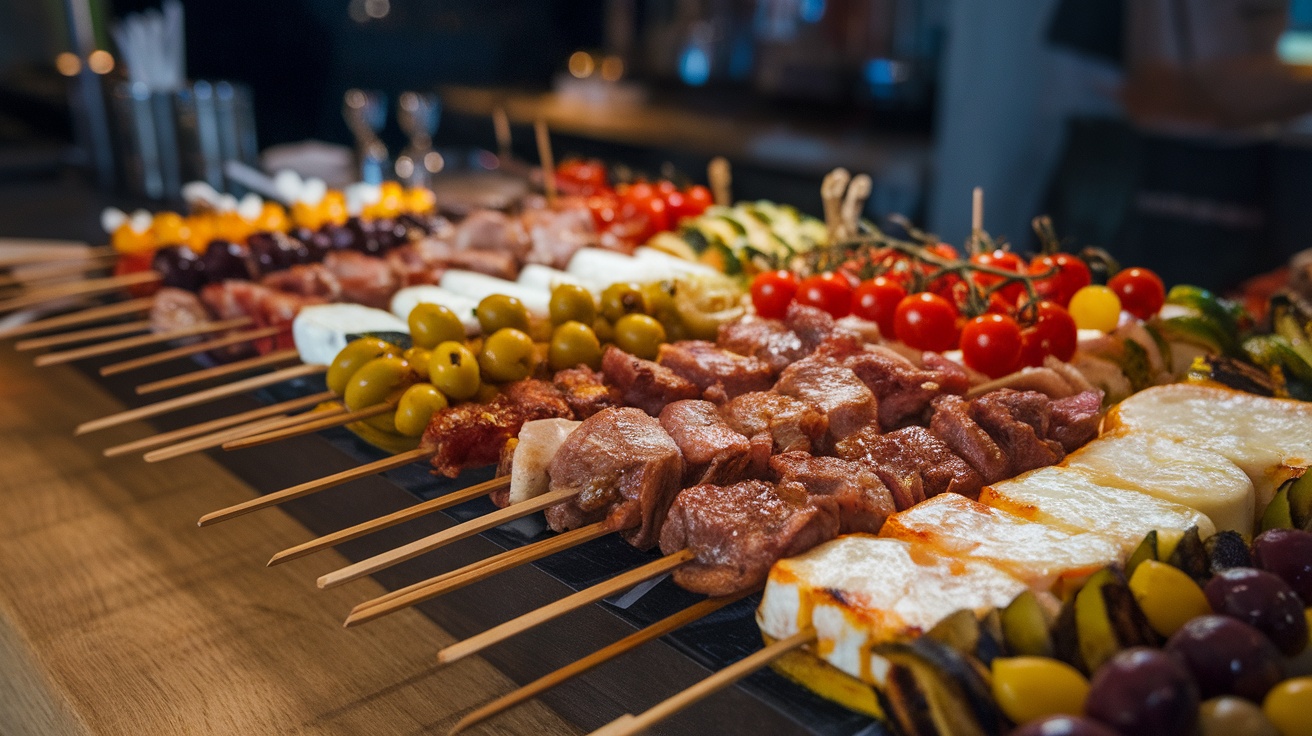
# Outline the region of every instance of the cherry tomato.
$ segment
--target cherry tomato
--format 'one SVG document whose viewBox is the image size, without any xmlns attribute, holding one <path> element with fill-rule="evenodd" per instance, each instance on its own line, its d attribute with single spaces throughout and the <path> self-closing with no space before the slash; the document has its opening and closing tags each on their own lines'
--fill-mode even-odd
<svg viewBox="0 0 1312 736">
<path fill-rule="evenodd" d="M 686 199 L 684 194 L 676 190 L 664 195 L 664 199 L 669 222 L 672 228 L 676 227 L 683 218 L 689 216 Z"/>
<path fill-rule="evenodd" d="M 596 193 L 607 189 L 608 183 L 606 168 L 602 162 L 595 160 L 574 159 L 563 162 L 557 167 L 556 178 L 563 189 L 585 195 Z"/>
<path fill-rule="evenodd" d="M 1108 285 L 1120 299 L 1122 309 L 1141 319 L 1149 319 L 1160 311 L 1165 301 L 1165 287 L 1160 277 L 1149 269 L 1134 267 L 1119 272 L 1109 280 Z"/>
<path fill-rule="evenodd" d="M 648 224 L 647 237 L 670 229 L 671 222 L 668 214 L 665 200 L 658 196 L 652 196 L 637 203 L 640 209 L 645 212 L 648 218 Z"/>
<path fill-rule="evenodd" d="M 771 319 L 782 319 L 785 315 L 788 306 L 798 291 L 799 284 L 797 276 L 787 269 L 759 273 L 753 281 L 751 288 L 752 300 L 758 314 L 763 317 Z"/>
<path fill-rule="evenodd" d="M 894 333 L 899 340 L 916 349 L 942 351 L 951 349 L 957 345 L 956 310 L 950 302 L 938 295 L 926 292 L 907 295 L 897 306 L 894 318 Z"/>
<path fill-rule="evenodd" d="M 702 214 L 715 202 L 710 190 L 706 187 L 699 184 L 688 189 L 684 192 L 687 204 L 689 216 L 697 216 Z"/>
<path fill-rule="evenodd" d="M 852 287 L 848 277 L 837 273 L 831 272 L 805 278 L 800 282 L 795 298 L 798 303 L 820 308 L 837 319 L 850 313 L 852 301 Z"/>
<path fill-rule="evenodd" d="M 1122 306 L 1119 298 L 1113 290 L 1105 286 L 1093 285 L 1081 288 L 1072 298 L 1069 307 L 1069 313 L 1074 319 L 1079 329 L 1095 329 L 1105 332 L 1112 332 L 1117 327 Z"/>
<path fill-rule="evenodd" d="M 984 314 L 968 321 L 962 329 L 960 346 L 966 365 L 993 378 L 1004 376 L 1016 370 L 1021 357 L 1022 339 L 1021 329 L 1013 318 L 999 314 Z"/>
<path fill-rule="evenodd" d="M 637 203 L 650 199 L 655 193 L 655 189 L 649 182 L 643 181 L 639 181 L 630 185 L 621 195 L 623 199 Z"/>
<path fill-rule="evenodd" d="M 677 186 L 672 182 L 668 180 L 660 180 L 654 185 L 654 189 L 657 194 L 663 198 L 667 197 L 671 193 L 679 191 Z"/>
<path fill-rule="evenodd" d="M 1013 272 L 1022 273 L 1025 269 L 1024 261 L 1016 254 L 1001 249 L 997 249 L 991 252 L 978 254 L 971 257 L 970 261 L 975 264 Z M 998 290 L 1008 301 L 1014 303 L 1026 291 L 1022 283 L 1014 282 Z M 977 272 L 973 274 L 974 281 L 982 288 L 989 288 L 1003 281 L 1003 277 L 994 274 Z"/>
<path fill-rule="evenodd" d="M 1048 355 L 1052 355 L 1063 361 L 1069 361 L 1073 356 L 1077 346 L 1078 330 L 1074 319 L 1066 309 L 1059 305 L 1048 301 L 1041 301 L 1036 305 L 1037 313 L 1033 324 L 1022 329 L 1021 336 L 1022 341 L 1020 362 L 1022 366 L 1038 367 Z"/>
<path fill-rule="evenodd" d="M 860 284 L 853 293 L 852 302 L 852 312 L 855 316 L 875 322 L 879 327 L 881 334 L 887 337 L 894 335 L 894 318 L 898 305 L 907 295 L 907 290 L 902 284 L 885 276 L 879 276 Z"/>
<path fill-rule="evenodd" d="M 946 243 L 939 243 L 925 248 L 928 252 L 941 258 L 952 260 L 959 260 L 960 256 L 956 248 Z"/>
<path fill-rule="evenodd" d="M 1040 296 L 1064 307 L 1068 305 L 1075 292 L 1092 282 L 1091 272 L 1087 264 L 1076 256 L 1066 253 L 1038 256 L 1029 265 L 1028 272 L 1036 276 L 1058 269 L 1054 276 L 1034 281 L 1034 287 Z"/>
<path fill-rule="evenodd" d="M 154 251 L 149 251 L 138 253 L 120 253 L 115 261 L 114 272 L 116 276 L 147 271 L 153 267 Z M 129 286 L 127 290 L 133 297 L 142 298 L 150 296 L 158 290 L 160 284 L 153 282 L 143 284 L 136 284 Z"/>
</svg>

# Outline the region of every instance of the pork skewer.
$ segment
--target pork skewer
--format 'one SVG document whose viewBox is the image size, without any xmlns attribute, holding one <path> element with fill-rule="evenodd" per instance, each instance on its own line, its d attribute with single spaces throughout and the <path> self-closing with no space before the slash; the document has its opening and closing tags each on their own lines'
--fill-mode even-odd
<svg viewBox="0 0 1312 736">
<path fill-rule="evenodd" d="M 306 416 L 314 417 L 323 415 L 336 416 L 336 411 L 332 409 L 315 409 L 301 414 L 282 414 L 269 421 L 254 421 L 217 431 L 177 443 L 148 451 L 143 456 L 143 460 L 148 463 L 154 463 L 218 447 L 227 442 L 246 436 L 275 430 L 285 426 L 301 424 L 306 421 Z"/>
</svg>

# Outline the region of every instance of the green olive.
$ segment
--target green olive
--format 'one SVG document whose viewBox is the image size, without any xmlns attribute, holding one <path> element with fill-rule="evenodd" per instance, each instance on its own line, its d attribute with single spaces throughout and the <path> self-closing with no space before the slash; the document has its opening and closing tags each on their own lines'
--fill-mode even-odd
<svg viewBox="0 0 1312 736">
<path fill-rule="evenodd" d="M 476 394 L 472 397 L 472 401 L 482 404 L 486 404 L 496 398 L 500 393 L 498 388 L 495 384 L 487 383 L 483 383 Z"/>
<path fill-rule="evenodd" d="M 628 314 L 615 323 L 615 344 L 620 348 L 640 358 L 654 360 L 657 356 L 660 345 L 666 341 L 666 333 L 664 327 L 655 318 L 642 314 Z"/>
<path fill-rule="evenodd" d="M 594 331 L 585 324 L 575 321 L 567 321 L 554 329 L 549 348 L 549 363 L 553 370 L 562 370 L 580 365 L 586 365 L 594 369 L 599 369 L 602 355 L 601 345 Z"/>
<path fill-rule="evenodd" d="M 421 380 L 426 381 L 429 379 L 429 363 L 431 359 L 431 352 L 421 347 L 415 346 L 406 350 L 401 356 L 408 362 L 409 362 Z"/>
<path fill-rule="evenodd" d="M 440 344 L 431 351 L 429 367 L 430 381 L 450 399 L 458 401 L 469 399 L 478 392 L 480 385 L 480 374 L 478 361 L 473 352 L 461 342 L 448 341 Z"/>
<path fill-rule="evenodd" d="M 525 378 L 532 373 L 534 344 L 531 338 L 523 331 L 511 328 L 504 328 L 488 336 L 479 357 L 479 363 L 483 376 L 494 382 L 509 382 Z"/>
<path fill-rule="evenodd" d="M 626 314 L 641 313 L 647 313 L 647 301 L 640 284 L 629 282 L 621 282 L 610 285 L 601 293 L 601 313 L 605 318 L 613 323 L 617 321 Z"/>
<path fill-rule="evenodd" d="M 396 409 L 394 421 L 397 432 L 408 437 L 417 437 L 423 434 L 434 413 L 448 407 L 449 403 L 445 395 L 430 383 L 417 383 L 408 388 L 401 397 Z"/>
<path fill-rule="evenodd" d="M 423 348 L 430 349 L 443 342 L 450 340 L 463 340 L 466 334 L 464 326 L 454 312 L 445 306 L 431 303 L 420 303 L 409 313 L 408 324 L 413 344 Z"/>
<path fill-rule="evenodd" d="M 671 281 L 658 281 L 649 283 L 643 286 L 643 291 L 647 306 L 645 313 L 656 318 L 663 323 L 667 321 L 670 315 L 677 315 L 677 306 L 675 301 L 676 287 L 675 283 Z"/>
<path fill-rule="evenodd" d="M 604 318 L 599 317 L 592 323 L 592 328 L 599 341 L 604 345 L 613 342 L 614 336 L 614 329 L 612 324 Z"/>
<path fill-rule="evenodd" d="M 525 332 L 529 330 L 529 319 L 527 310 L 523 303 L 515 297 L 499 294 L 493 294 L 481 300 L 475 312 L 484 335 L 490 335 L 504 328 L 510 328 Z"/>
<path fill-rule="evenodd" d="M 328 388 L 338 395 L 342 395 L 353 374 L 363 366 L 373 360 L 380 357 L 400 354 L 398 347 L 381 339 L 370 337 L 364 337 L 352 341 L 343 348 L 334 359 L 326 374 L 326 381 Z"/>
<path fill-rule="evenodd" d="M 553 289 L 549 304 L 549 311 L 552 324 L 559 325 L 569 321 L 576 321 L 585 324 L 590 324 L 595 320 L 597 311 L 593 295 L 584 287 L 572 284 L 559 284 Z"/>
<path fill-rule="evenodd" d="M 343 394 L 345 407 L 353 412 L 385 403 L 396 404 L 402 392 L 417 381 L 417 374 L 407 361 L 397 356 L 385 356 L 374 359 L 360 368 L 350 379 Z M 396 432 L 392 412 L 365 419 L 369 424 L 383 431 Z"/>
</svg>

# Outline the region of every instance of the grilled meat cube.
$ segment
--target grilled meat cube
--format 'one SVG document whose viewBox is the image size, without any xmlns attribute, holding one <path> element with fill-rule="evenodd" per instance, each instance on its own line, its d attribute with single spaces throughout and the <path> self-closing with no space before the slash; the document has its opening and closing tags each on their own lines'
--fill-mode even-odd
<svg viewBox="0 0 1312 736">
<path fill-rule="evenodd" d="M 798 336 L 805 351 L 809 353 L 817 349 L 835 331 L 835 320 L 830 314 L 819 308 L 802 304 L 795 301 L 788 305 L 784 320 L 784 326 Z"/>
<path fill-rule="evenodd" d="M 1051 402 L 1051 422 L 1046 438 L 1058 441 L 1068 453 L 1086 444 L 1097 436 L 1102 414 L 1102 391 L 1094 389 L 1086 391 Z"/>
<path fill-rule="evenodd" d="M 750 590 L 764 582 L 773 564 L 781 559 L 800 553 L 832 538 L 838 533 L 838 515 L 830 499 L 810 497 L 796 486 L 780 487 L 758 480 L 749 480 L 726 486 L 703 484 L 685 489 L 676 496 L 660 535 L 661 551 L 667 554 L 690 548 L 697 556 L 673 572 L 675 582 L 687 590 L 713 596 L 726 595 Z"/>
<path fill-rule="evenodd" d="M 830 498 L 836 503 L 839 516 L 840 533 L 877 533 L 887 518 L 897 510 L 890 492 L 875 472 L 867 466 L 833 457 L 815 456 L 801 452 L 789 452 L 770 458 L 770 467 L 775 480 L 780 486 L 797 485 L 810 494 Z"/>
<path fill-rule="evenodd" d="M 498 463 L 502 449 L 508 440 L 517 436 L 525 422 L 553 418 L 573 418 L 573 413 L 561 392 L 550 383 L 532 378 L 509 384 L 500 394 L 487 404 L 471 403 L 460 404 L 435 413 L 422 439 L 422 445 L 436 451 L 431 461 L 435 473 L 455 478 L 464 469 Z"/>
<path fill-rule="evenodd" d="M 657 362 L 681 377 L 697 385 L 703 392 L 705 398 L 716 400 L 727 400 L 748 392 L 769 390 L 773 383 L 773 372 L 769 364 L 755 357 L 740 355 L 718 347 L 713 343 L 696 340 L 689 340 L 661 345 Z"/>
<path fill-rule="evenodd" d="M 653 416 L 657 416 L 666 405 L 676 400 L 701 398 L 701 391 L 696 385 L 657 363 L 638 358 L 611 345 L 603 355 L 602 370 L 608 383 L 618 389 L 625 405 L 639 408 Z"/>
<path fill-rule="evenodd" d="M 734 430 L 721 418 L 715 405 L 705 400 L 682 400 L 666 405 L 658 420 L 680 449 L 685 463 L 683 485 L 728 483 L 743 477 L 751 459 L 749 439 Z"/>
<path fill-rule="evenodd" d="M 720 326 L 717 341 L 719 347 L 738 354 L 757 358 L 765 362 L 776 373 L 805 356 L 807 352 L 800 337 L 790 330 L 781 321 L 764 319 L 754 316 L 748 316 Z"/>
<path fill-rule="evenodd" d="M 1010 461 L 985 430 L 969 417 L 969 403 L 959 395 L 944 395 L 933 400 L 934 413 L 929 426 L 932 432 L 980 473 L 985 483 L 992 483 L 1007 477 Z"/>
<path fill-rule="evenodd" d="M 869 425 L 878 422 L 878 409 L 875 395 L 850 369 L 833 360 L 813 356 L 794 363 L 784 370 L 774 388 L 776 392 L 811 403 L 826 414 L 828 422 L 828 438 L 831 445 Z"/>
<path fill-rule="evenodd" d="M 336 250 L 327 254 L 322 264 L 334 275 L 340 285 L 343 299 L 358 304 L 383 309 L 388 307 L 391 296 L 400 286 L 396 276 L 385 260 L 356 251 Z"/>
<path fill-rule="evenodd" d="M 585 420 L 561 445 L 550 466 L 551 491 L 574 490 L 578 495 L 546 510 L 547 521 L 553 530 L 562 531 L 604 519 L 611 530 L 621 531 L 627 542 L 640 549 L 648 549 L 655 545 L 668 509 L 681 485 L 684 463 L 678 447 L 656 419 L 635 408 L 626 407 L 605 410 Z"/>
<path fill-rule="evenodd" d="M 296 264 L 287 269 L 268 274 L 261 279 L 261 285 L 277 290 L 299 295 L 318 297 L 330 302 L 340 301 L 342 293 L 342 287 L 336 276 L 322 264 L 313 263 L 311 264 Z"/>
<path fill-rule="evenodd" d="M 1066 455 L 1060 442 L 1046 439 L 1050 423 L 1050 403 L 1047 397 L 1037 392 L 1019 392 L 1008 389 L 1000 389 L 976 398 L 970 402 L 970 417 L 990 435 L 1010 460 L 1008 475 L 1015 476 L 1030 470 L 1055 464 Z"/>
<path fill-rule="evenodd" d="M 191 292 L 172 287 L 162 287 L 156 293 L 152 302 L 149 316 L 152 332 L 167 332 L 173 330 L 207 323 L 211 320 L 210 313 L 197 295 Z"/>
<path fill-rule="evenodd" d="M 605 384 L 602 373 L 583 366 L 558 371 L 553 378 L 553 382 L 564 394 L 566 399 L 577 418 L 585 419 L 605 409 L 622 405 L 619 390 Z"/>
<path fill-rule="evenodd" d="M 517 259 L 523 258 L 527 253 L 531 245 L 528 235 L 520 221 L 495 210 L 481 209 L 473 212 L 456 226 L 452 241 L 455 251 L 477 250 L 503 252 Z"/>
<path fill-rule="evenodd" d="M 934 398 L 945 393 L 964 393 L 968 385 L 964 372 L 943 367 L 933 368 L 920 368 L 890 351 L 880 350 L 865 350 L 844 359 L 843 364 L 849 368 L 867 385 L 877 398 L 880 424 L 886 431 L 920 419 Z"/>
<path fill-rule="evenodd" d="M 737 397 L 720 408 L 721 414 L 731 428 L 749 438 L 754 438 L 763 433 L 768 434 L 772 438 L 774 452 L 809 451 L 820 444 L 828 428 L 828 422 L 824 414 L 812 404 L 789 396 L 772 392 L 752 392 Z"/>
<path fill-rule="evenodd" d="M 837 445 L 837 454 L 840 458 L 869 464 L 891 490 L 900 510 L 942 492 L 952 492 L 975 498 L 983 484 L 980 474 L 927 429 L 920 427 L 908 427 L 886 434 L 877 434 L 874 427 L 867 427 Z"/>
</svg>

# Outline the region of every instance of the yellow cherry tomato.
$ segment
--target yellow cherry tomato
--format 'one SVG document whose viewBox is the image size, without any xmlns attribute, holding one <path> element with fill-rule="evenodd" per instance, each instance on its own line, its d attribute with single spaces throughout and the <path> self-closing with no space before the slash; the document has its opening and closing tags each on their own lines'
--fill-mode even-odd
<svg viewBox="0 0 1312 736">
<path fill-rule="evenodd" d="M 350 219 L 343 191 L 335 190 L 329 190 L 318 205 L 318 211 L 323 223 L 329 223 L 337 225 L 343 225 Z"/>
<path fill-rule="evenodd" d="M 1107 333 L 1115 330 L 1118 324 L 1121 308 L 1120 298 L 1107 286 L 1091 285 L 1082 288 L 1075 293 L 1069 304 L 1068 310 L 1080 329 L 1096 329 Z"/>
<path fill-rule="evenodd" d="M 154 216 L 151 229 L 156 243 L 161 246 L 170 245 L 179 245 L 188 242 L 190 234 L 185 218 L 176 212 L 165 211 L 158 213 Z"/>
<path fill-rule="evenodd" d="M 144 232 L 138 232 L 134 230 L 129 222 L 124 222 L 114 232 L 111 236 L 111 244 L 115 251 L 125 254 L 144 254 L 155 250 L 156 246 L 154 235 L 149 229 Z"/>
<path fill-rule="evenodd" d="M 199 254 L 203 254 L 209 244 L 215 237 L 212 218 L 207 215 L 194 215 L 187 218 L 188 237 L 184 245 Z"/>
<path fill-rule="evenodd" d="M 415 214 L 426 214 L 433 211 L 436 207 L 436 196 L 432 191 L 426 188 L 417 187 L 408 190 L 405 195 L 405 209 L 409 212 Z"/>
<path fill-rule="evenodd" d="M 448 400 L 436 387 L 428 383 L 418 383 L 411 386 L 402 394 L 395 413 L 394 421 L 397 432 L 408 437 L 417 437 L 423 434 L 434 413 L 448 407 Z"/>
<path fill-rule="evenodd" d="M 325 223 L 325 219 L 317 206 L 313 206 L 303 202 L 297 202 L 292 205 L 291 216 L 293 221 L 299 226 L 313 230 L 317 230 Z"/>
<path fill-rule="evenodd" d="M 257 230 L 269 232 L 285 232 L 290 229 L 290 223 L 285 208 L 277 202 L 271 201 L 265 201 L 262 206 L 261 211 L 254 224 Z"/>
<path fill-rule="evenodd" d="M 1145 560 L 1137 566 L 1129 582 L 1129 586 L 1136 600 L 1152 628 L 1164 637 L 1169 637 L 1194 617 L 1209 614 L 1212 610 L 1201 588 L 1185 573 L 1172 565 L 1154 560 Z"/>
<path fill-rule="evenodd" d="M 1312 677 L 1301 677 L 1286 680 L 1276 685 L 1266 696 L 1263 703 L 1263 709 L 1267 717 L 1284 736 L 1305 736 L 1312 733 Z"/>
<path fill-rule="evenodd" d="M 1090 687 L 1086 678 L 1072 666 L 1058 660 L 1044 657 L 1023 656 L 1010 658 L 995 658 L 992 663 L 992 687 L 995 700 L 1005 715 L 1015 723 L 1022 724 L 1052 715 L 1081 715 Z"/>
</svg>

